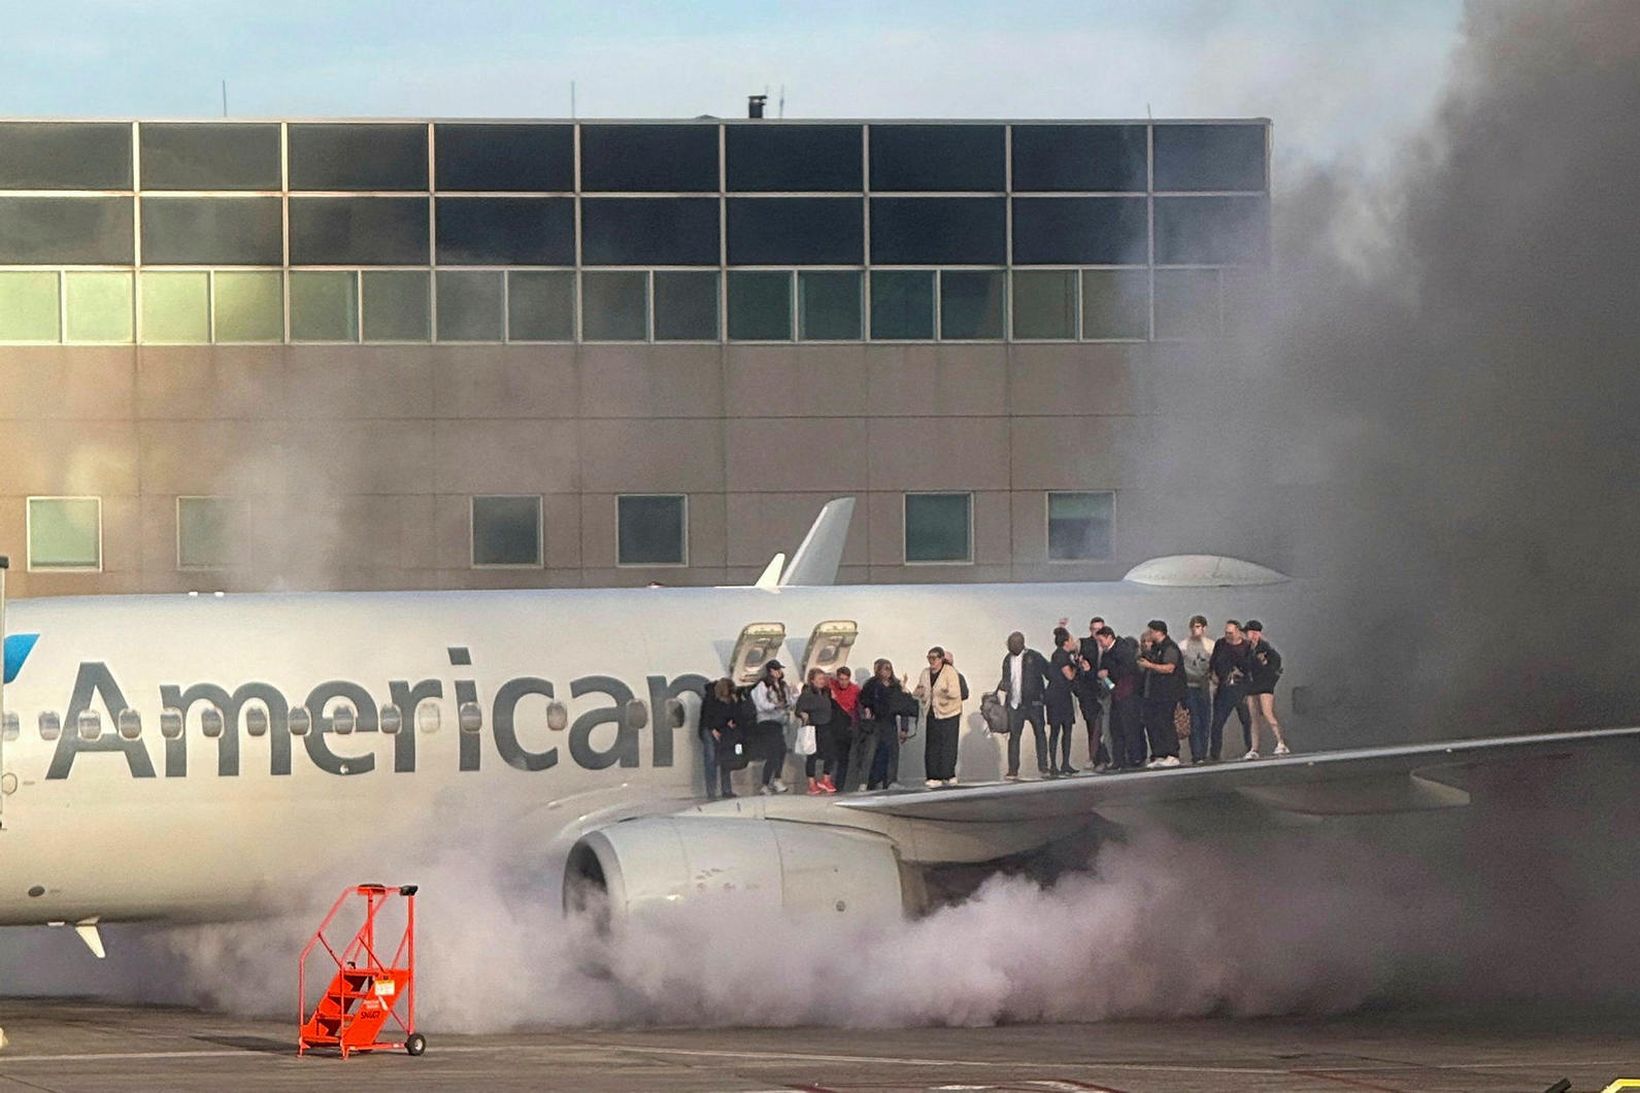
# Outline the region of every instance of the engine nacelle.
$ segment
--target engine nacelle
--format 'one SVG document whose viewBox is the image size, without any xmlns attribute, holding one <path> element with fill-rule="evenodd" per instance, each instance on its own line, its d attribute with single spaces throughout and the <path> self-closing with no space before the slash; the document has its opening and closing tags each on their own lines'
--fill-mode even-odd
<svg viewBox="0 0 1640 1093">
<path fill-rule="evenodd" d="M 569 851 L 564 888 L 566 909 L 575 907 L 589 888 L 606 896 L 609 914 L 620 917 L 641 909 L 681 904 L 691 900 L 730 898 L 763 908 L 795 914 L 816 913 L 854 917 L 896 916 L 917 910 L 921 902 L 916 876 L 903 869 L 891 841 L 873 833 L 791 822 L 685 815 L 642 818 L 615 823 L 582 836 Z"/>
</svg>

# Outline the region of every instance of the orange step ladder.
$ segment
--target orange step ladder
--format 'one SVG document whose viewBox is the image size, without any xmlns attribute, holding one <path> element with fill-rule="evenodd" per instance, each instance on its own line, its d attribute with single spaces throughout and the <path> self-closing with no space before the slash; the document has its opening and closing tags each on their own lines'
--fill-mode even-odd
<svg viewBox="0 0 1640 1093">
<path fill-rule="evenodd" d="M 298 1054 L 319 1048 L 335 1048 L 344 1059 L 355 1052 L 401 1048 L 414 1057 L 424 1053 L 426 1038 L 415 1029 L 415 886 L 364 884 L 344 889 L 299 957 L 298 982 L 299 1023 Z M 322 970 L 334 966 L 327 988 L 310 1009 L 308 1002 L 308 965 L 321 949 L 331 963 L 319 962 Z M 338 950 L 327 935 L 346 908 L 363 915 L 351 939 Z M 388 959 L 383 960 L 383 942 L 394 946 Z"/>
</svg>

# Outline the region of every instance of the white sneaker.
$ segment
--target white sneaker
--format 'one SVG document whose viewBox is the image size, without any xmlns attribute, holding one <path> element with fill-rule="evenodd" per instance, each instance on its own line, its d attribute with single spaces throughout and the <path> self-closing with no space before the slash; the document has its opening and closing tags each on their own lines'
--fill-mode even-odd
<svg viewBox="0 0 1640 1093">
<path fill-rule="evenodd" d="M 1290 754 L 1290 750 L 1285 743 L 1281 743 L 1276 746 L 1273 754 L 1276 756 L 1284 756 Z"/>
<path fill-rule="evenodd" d="M 1260 753 L 1256 750 L 1250 750 L 1247 754 L 1243 756 L 1243 760 L 1257 760 L 1261 758 Z"/>
<path fill-rule="evenodd" d="M 950 778 L 945 779 L 943 783 L 946 786 L 955 786 L 958 784 L 958 780 L 955 776 Z"/>
<path fill-rule="evenodd" d="M 759 795 L 772 795 L 775 791 L 768 785 L 760 785 L 757 791 Z"/>
<path fill-rule="evenodd" d="M 931 778 L 925 781 L 925 788 L 935 788 L 940 786 L 944 783 L 940 780 Z"/>
<path fill-rule="evenodd" d="M 772 780 L 769 786 L 774 794 L 783 794 L 788 792 L 788 786 L 781 780 L 777 778 Z"/>
<path fill-rule="evenodd" d="M 1181 760 L 1176 756 L 1165 756 L 1157 758 L 1149 766 L 1156 768 L 1169 768 L 1181 766 Z"/>
</svg>

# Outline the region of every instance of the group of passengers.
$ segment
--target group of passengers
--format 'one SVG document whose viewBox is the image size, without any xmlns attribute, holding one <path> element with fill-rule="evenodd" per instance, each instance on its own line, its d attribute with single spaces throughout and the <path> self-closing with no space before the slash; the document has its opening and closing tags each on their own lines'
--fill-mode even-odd
<svg viewBox="0 0 1640 1093">
<path fill-rule="evenodd" d="M 1038 773 L 1048 779 L 1076 774 L 1069 761 L 1076 715 L 1081 712 L 1095 773 L 1180 766 L 1182 741 L 1188 741 L 1193 765 L 1220 761 L 1224 727 L 1233 712 L 1241 723 L 1246 761 L 1259 759 L 1261 730 L 1268 727 L 1277 757 L 1290 753 L 1273 699 L 1283 660 L 1256 620 L 1227 620 L 1221 638 L 1208 638 L 1208 619 L 1196 614 L 1182 643 L 1171 636 L 1166 621 L 1153 618 L 1138 637 L 1121 637 L 1098 616 L 1083 639 L 1071 634 L 1063 618 L 1053 632 L 1054 651 L 1048 656 L 1028 646 L 1022 632 L 1009 634 L 996 688 L 982 696 L 980 711 L 988 731 L 1007 737 L 1007 781 L 1019 781 L 1023 729 L 1031 725 Z M 899 785 L 899 749 L 923 720 L 926 787 L 957 785 L 958 731 L 970 690 L 950 651 L 935 645 L 914 689 L 888 659 L 878 659 L 864 685 L 854 683 L 850 668 L 811 669 L 799 688 L 792 685 L 778 659 L 766 662 L 755 685 L 740 687 L 725 677 L 706 687 L 699 721 L 710 796 L 732 797 L 731 772 L 760 763 L 759 793 L 787 793 L 781 776 L 789 753 L 788 728 L 792 730 L 811 796 Z"/>
</svg>

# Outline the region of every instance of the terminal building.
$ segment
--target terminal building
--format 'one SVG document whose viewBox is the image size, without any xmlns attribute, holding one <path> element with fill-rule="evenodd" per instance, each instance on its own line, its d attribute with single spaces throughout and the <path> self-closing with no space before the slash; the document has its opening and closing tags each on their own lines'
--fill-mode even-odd
<svg viewBox="0 0 1640 1093">
<path fill-rule="evenodd" d="M 1150 556 L 1203 550 L 1282 562 L 1270 530 L 1233 512 L 1192 521 L 1149 473 L 1186 367 L 1199 371 L 1264 282 L 1270 259 L 1270 127 L 1268 121 L 805 121 L 704 118 L 674 121 L 3 121 L 0 130 L 0 537 L 17 594 L 308 588 L 444 588 L 749 583 L 776 550 L 792 550 L 821 504 L 839 494 L 859 498 L 842 579 L 863 582 L 1107 579 Z"/>
</svg>

